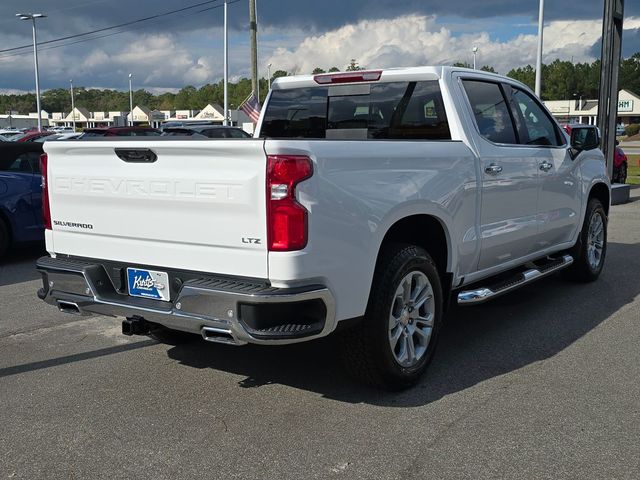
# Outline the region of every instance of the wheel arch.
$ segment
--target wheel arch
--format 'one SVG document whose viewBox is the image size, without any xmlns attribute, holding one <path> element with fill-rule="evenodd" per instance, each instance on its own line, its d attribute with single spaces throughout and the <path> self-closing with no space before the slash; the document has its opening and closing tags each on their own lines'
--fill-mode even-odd
<svg viewBox="0 0 640 480">
<path fill-rule="evenodd" d="M 589 192 L 588 199 L 589 200 L 592 198 L 597 198 L 602 204 L 608 217 L 609 214 L 610 204 L 610 190 L 607 184 L 601 182 L 593 184 Z"/>
</svg>

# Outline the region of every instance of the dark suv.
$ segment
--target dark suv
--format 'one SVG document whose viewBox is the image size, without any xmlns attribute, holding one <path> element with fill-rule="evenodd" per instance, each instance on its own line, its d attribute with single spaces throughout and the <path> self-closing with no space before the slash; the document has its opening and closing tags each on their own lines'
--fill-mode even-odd
<svg viewBox="0 0 640 480">
<path fill-rule="evenodd" d="M 251 138 L 251 135 L 240 128 L 236 127 L 226 126 L 196 125 L 198 126 L 191 126 L 173 127 L 165 128 L 163 132 L 163 136 L 201 136 L 209 138 Z"/>
<path fill-rule="evenodd" d="M 88 128 L 84 130 L 83 134 L 80 138 L 106 137 L 121 136 L 158 136 L 161 134 L 160 130 L 148 127 L 125 126 L 121 127 L 108 127 Z"/>
</svg>

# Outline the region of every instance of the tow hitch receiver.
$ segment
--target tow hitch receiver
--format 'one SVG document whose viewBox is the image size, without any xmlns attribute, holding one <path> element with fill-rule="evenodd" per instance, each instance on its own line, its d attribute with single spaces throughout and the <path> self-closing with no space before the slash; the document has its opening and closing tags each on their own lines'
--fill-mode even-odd
<svg viewBox="0 0 640 480">
<path fill-rule="evenodd" d="M 144 318 L 137 316 L 125 318 L 122 323 L 122 333 L 127 336 L 138 335 L 144 335 L 150 333 L 150 324 Z"/>
</svg>

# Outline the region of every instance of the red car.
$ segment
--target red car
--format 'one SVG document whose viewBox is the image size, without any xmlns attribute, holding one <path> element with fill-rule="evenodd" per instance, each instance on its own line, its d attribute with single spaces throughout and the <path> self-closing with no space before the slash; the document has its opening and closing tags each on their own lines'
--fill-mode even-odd
<svg viewBox="0 0 640 480">
<path fill-rule="evenodd" d="M 158 136 L 161 134 L 160 130 L 148 127 L 125 126 L 123 127 L 107 127 L 89 128 L 85 129 L 83 134 L 80 138 L 104 137 L 123 136 Z"/>
<path fill-rule="evenodd" d="M 612 183 L 625 184 L 627 177 L 628 161 L 627 157 L 621 148 L 617 145 L 620 143 L 616 140 L 616 144 L 614 158 L 614 167 L 613 172 Z"/>
<path fill-rule="evenodd" d="M 56 132 L 44 131 L 41 132 L 37 131 L 29 131 L 19 136 L 16 136 L 15 139 L 12 138 L 13 141 L 20 142 L 33 142 L 38 139 L 44 137 L 49 136 L 54 134 Z"/>
</svg>

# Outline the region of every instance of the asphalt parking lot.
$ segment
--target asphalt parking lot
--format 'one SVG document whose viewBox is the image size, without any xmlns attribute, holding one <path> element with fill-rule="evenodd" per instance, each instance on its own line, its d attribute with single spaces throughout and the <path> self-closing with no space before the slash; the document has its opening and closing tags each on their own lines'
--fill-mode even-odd
<svg viewBox="0 0 640 480">
<path fill-rule="evenodd" d="M 66 316 L 38 300 L 35 294 L 40 282 L 32 264 L 42 252 L 38 247 L 16 251 L 0 267 L 0 478 L 43 479 L 191 478 L 298 479 L 365 478 L 376 479 L 437 478 L 582 479 L 639 479 L 640 467 L 640 189 L 634 189 L 630 204 L 612 207 L 607 264 L 599 282 L 587 285 L 574 285 L 557 276 L 484 306 L 452 310 L 433 365 L 419 386 L 402 394 L 388 394 L 360 387 L 343 373 L 333 338 L 291 347 L 230 347 L 205 343 L 195 336 L 192 343 L 171 347 L 143 337 L 122 337 L 119 319 Z"/>
</svg>

